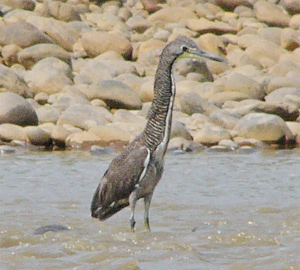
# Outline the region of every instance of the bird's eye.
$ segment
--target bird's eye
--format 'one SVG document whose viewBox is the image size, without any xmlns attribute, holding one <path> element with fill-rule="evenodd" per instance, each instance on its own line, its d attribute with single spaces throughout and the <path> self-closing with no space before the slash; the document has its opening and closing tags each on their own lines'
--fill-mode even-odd
<svg viewBox="0 0 300 270">
<path fill-rule="evenodd" d="M 181 47 L 181 48 L 183 52 L 186 52 L 188 49 L 188 47 L 184 45 Z"/>
</svg>

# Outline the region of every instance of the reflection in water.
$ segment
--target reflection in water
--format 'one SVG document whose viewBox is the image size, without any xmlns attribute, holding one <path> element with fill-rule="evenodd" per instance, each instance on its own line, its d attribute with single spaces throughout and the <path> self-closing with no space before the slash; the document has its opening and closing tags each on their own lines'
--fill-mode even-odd
<svg viewBox="0 0 300 270">
<path fill-rule="evenodd" d="M 297 151 L 279 151 L 271 153 L 255 153 L 247 154 L 225 153 L 209 153 L 178 155 L 167 155 L 164 175 L 155 192 L 151 209 L 152 233 L 146 232 L 143 226 L 143 206 L 140 200 L 137 209 L 137 233 L 131 234 L 128 226 L 129 208 L 125 209 L 107 221 L 100 222 L 91 218 L 89 208 L 94 190 L 111 159 L 111 155 L 95 156 L 85 152 L 31 153 L 0 156 L 0 206 L 2 218 L 0 220 L 0 269 L 172 269 L 300 269 L 300 173 L 299 169 L 300 155 Z M 71 230 L 49 231 L 43 234 L 34 234 L 35 229 L 50 224 L 59 224 L 65 226 Z"/>
</svg>

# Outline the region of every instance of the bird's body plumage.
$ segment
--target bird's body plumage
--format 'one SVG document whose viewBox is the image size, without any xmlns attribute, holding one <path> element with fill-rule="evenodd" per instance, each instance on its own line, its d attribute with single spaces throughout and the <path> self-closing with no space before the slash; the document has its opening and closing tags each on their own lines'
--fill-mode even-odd
<svg viewBox="0 0 300 270">
<path fill-rule="evenodd" d="M 216 56 L 208 54 L 200 50 L 193 41 L 187 38 L 181 37 L 170 43 L 163 49 L 155 77 L 154 90 L 154 98 L 148 116 L 148 120 L 144 131 L 138 136 L 126 147 L 122 153 L 113 160 L 100 182 L 93 197 L 91 208 L 92 216 L 101 220 L 105 220 L 125 207 L 130 205 L 131 209 L 131 217 L 130 219 L 131 229 L 134 230 L 135 221 L 134 216 L 135 205 L 138 199 L 144 198 L 145 206 L 145 217 L 144 217 L 146 228 L 150 230 L 148 217 L 150 204 L 154 190 L 162 175 L 163 169 L 164 157 L 170 137 L 175 90 L 175 85 L 172 70 L 175 60 L 182 55 L 189 49 L 191 54 L 200 55 L 218 61 L 223 61 Z"/>
</svg>

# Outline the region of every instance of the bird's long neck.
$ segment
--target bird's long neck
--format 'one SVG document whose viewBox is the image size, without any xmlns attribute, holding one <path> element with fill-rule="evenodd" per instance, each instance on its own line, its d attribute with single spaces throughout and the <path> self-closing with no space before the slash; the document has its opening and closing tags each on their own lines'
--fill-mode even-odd
<svg viewBox="0 0 300 270">
<path fill-rule="evenodd" d="M 172 67 L 175 61 L 175 60 L 162 54 L 156 73 L 155 77 L 154 90 L 154 98 L 149 112 L 148 119 L 145 129 L 143 133 L 143 138 L 145 145 L 149 148 L 152 153 L 157 152 L 158 155 L 164 156 L 169 141 L 171 128 L 172 118 L 172 111 L 174 102 L 175 90 L 175 84 L 172 73 Z"/>
</svg>

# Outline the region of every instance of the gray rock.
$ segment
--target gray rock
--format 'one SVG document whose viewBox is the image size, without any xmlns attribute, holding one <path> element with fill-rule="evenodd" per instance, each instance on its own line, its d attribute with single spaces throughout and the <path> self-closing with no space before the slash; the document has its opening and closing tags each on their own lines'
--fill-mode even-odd
<svg viewBox="0 0 300 270">
<path fill-rule="evenodd" d="M 69 64 L 71 63 L 71 58 L 69 53 L 65 50 L 59 46 L 55 44 L 37 44 L 39 45 L 34 45 L 23 50 L 18 53 L 18 60 L 22 65 L 28 69 L 29 69 L 38 62 L 43 59 L 49 57 L 54 57 L 59 59 Z"/>
<path fill-rule="evenodd" d="M 100 125 L 104 125 L 113 119 L 110 113 L 105 108 L 101 107 L 94 107 L 90 105 L 80 105 L 75 104 L 66 109 L 60 116 L 57 122 L 57 125 L 62 125 L 67 124 L 87 130 L 94 126 Z"/>
<path fill-rule="evenodd" d="M 171 138 L 180 137 L 185 139 L 187 140 L 191 140 L 193 139 L 191 135 L 187 129 L 184 124 L 178 121 L 174 120 L 172 124 L 171 131 L 170 139 Z"/>
<path fill-rule="evenodd" d="M 25 99 L 18 95 L 14 93 L 9 92 L 0 93 L 0 123 L 9 123 L 22 126 L 33 125 L 38 125 L 38 118 L 36 113 L 32 107 Z"/>
<path fill-rule="evenodd" d="M 52 40 L 46 35 L 41 31 L 31 24 L 26 22 L 19 22 L 17 23 L 8 25 L 1 28 L 0 29 L 0 44 L 3 45 L 14 44 L 22 48 L 24 48 L 40 43 L 52 43 Z"/>
<path fill-rule="evenodd" d="M 51 134 L 51 137 L 55 145 L 57 145 L 59 147 L 64 148 L 65 146 L 65 142 L 67 138 L 71 133 L 71 132 L 64 127 L 60 125 L 58 125 L 54 127 Z"/>
<path fill-rule="evenodd" d="M 80 16 L 78 11 L 71 5 L 66 3 L 63 3 L 55 1 L 47 1 L 44 3 L 48 6 L 50 14 L 57 19 L 63 21 L 67 21 L 65 22 L 80 20 Z"/>
<path fill-rule="evenodd" d="M 4 92 L 8 91 L 13 92 L 24 97 L 32 97 L 33 93 L 29 88 L 25 82 L 14 72 L 12 70 L 1 64 L 0 65 L 0 92 Z"/>
<path fill-rule="evenodd" d="M 185 94 L 184 94 L 180 97 L 180 101 L 181 111 L 185 113 L 190 115 L 196 113 L 201 113 L 206 115 L 209 116 L 211 112 L 215 110 L 219 110 L 219 108 L 211 103 L 201 98 L 198 94 L 192 93 L 187 93 Z"/>
<path fill-rule="evenodd" d="M 214 110 L 209 116 L 209 120 L 214 124 L 222 127 L 226 129 L 233 129 L 236 124 L 240 118 L 240 116 L 236 114 L 233 114 L 225 110 Z"/>
<path fill-rule="evenodd" d="M 25 77 L 26 82 L 35 93 L 43 92 L 50 95 L 59 92 L 67 85 L 72 85 L 73 83 L 69 77 L 71 73 L 70 67 L 64 62 L 56 58 L 50 57 L 51 58 L 46 58 L 42 60 L 35 65 L 34 66 L 31 71 L 29 71 Z"/>
<path fill-rule="evenodd" d="M 14 44 L 9 44 L 11 45 L 7 45 L 2 48 L 2 56 L 6 65 L 8 66 L 12 66 L 12 65 L 17 63 L 18 61 L 18 54 L 22 49 L 18 46 Z"/>
<path fill-rule="evenodd" d="M 50 134 L 42 129 L 42 128 L 30 126 L 26 126 L 28 127 L 25 127 L 26 134 L 30 143 L 34 145 L 48 146 L 52 144 L 52 142 Z"/>
<path fill-rule="evenodd" d="M 17 151 L 15 147 L 13 147 L 6 145 L 0 145 L 0 153 L 1 155 L 10 154 L 16 153 Z"/>
<path fill-rule="evenodd" d="M 272 77 L 268 82 L 266 86 L 266 93 L 269 94 L 275 90 L 281 88 L 285 87 L 298 88 L 300 89 L 300 78 L 298 79 L 293 79 L 281 76 L 275 76 L 277 77 Z"/>
<path fill-rule="evenodd" d="M 51 105 L 47 104 L 45 105 L 40 107 L 36 109 L 36 111 L 40 124 L 47 123 L 56 123 L 60 115 L 60 110 Z"/>
<path fill-rule="evenodd" d="M 48 225 L 37 228 L 34 232 L 34 234 L 43 234 L 50 231 L 52 232 L 69 231 L 71 230 L 67 227 L 63 225 L 55 224 L 50 224 L 52 225 Z"/>
<path fill-rule="evenodd" d="M 97 84 L 92 84 L 89 88 L 85 89 L 83 93 L 89 98 L 89 100 L 97 98 L 102 99 L 108 106 L 112 108 L 127 109 L 142 109 L 142 103 L 137 93 L 136 93 L 128 86 L 123 83 L 117 81 L 109 80 L 99 81 Z"/>
<path fill-rule="evenodd" d="M 292 134 L 285 122 L 279 116 L 262 113 L 250 113 L 245 116 L 239 120 L 234 129 L 238 131 L 239 136 L 246 138 L 252 138 L 263 141 L 270 142 L 274 141 L 278 141 L 284 138 L 292 139 Z"/>
</svg>

